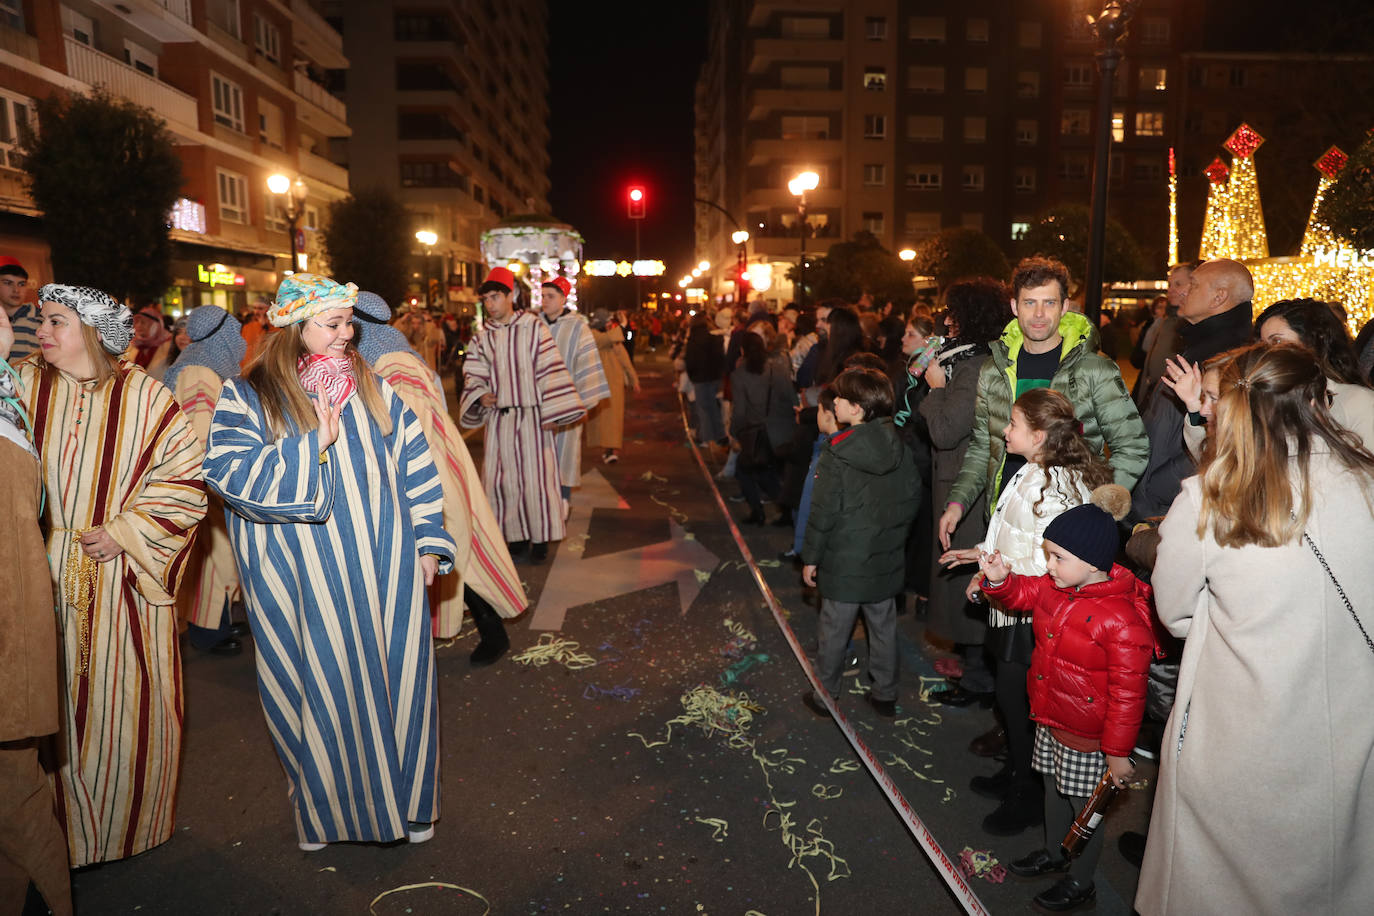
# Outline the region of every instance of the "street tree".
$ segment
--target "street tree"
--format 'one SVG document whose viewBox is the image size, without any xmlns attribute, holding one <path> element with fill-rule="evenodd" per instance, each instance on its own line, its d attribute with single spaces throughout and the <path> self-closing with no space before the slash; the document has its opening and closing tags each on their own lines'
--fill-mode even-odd
<svg viewBox="0 0 1374 916">
<path fill-rule="evenodd" d="M 850 302 L 856 301 L 867 291 L 878 304 L 889 301 L 907 304 L 914 299 L 911 271 L 896 255 L 884 248 L 873 233 L 859 231 L 850 241 L 834 243 L 824 257 L 811 259 L 806 275 L 806 284 L 813 300 L 838 297 Z M 792 268 L 787 276 L 795 282 L 798 278 L 797 268 Z"/>
<path fill-rule="evenodd" d="M 1090 234 L 1090 209 L 1083 205 L 1066 204 L 1050 208 L 1032 225 L 1016 247 L 1020 256 L 1042 256 L 1058 259 L 1068 268 L 1071 279 L 1070 297 L 1079 298 L 1086 273 Z M 1139 280 L 1146 270 L 1145 260 L 1138 245 L 1127 229 L 1115 219 L 1109 218 L 1106 227 L 1103 268 L 1103 280 L 1109 282 Z"/>
<path fill-rule="evenodd" d="M 917 274 L 933 277 L 941 292 L 951 284 L 962 279 L 984 276 L 1006 281 L 1011 271 L 1005 254 L 993 239 L 982 232 L 971 228 L 953 227 L 944 230 L 918 244 L 911 265 Z"/>
<path fill-rule="evenodd" d="M 20 144 L 30 194 L 42 214 L 42 228 L 51 250 L 54 275 L 62 282 L 98 287 L 117 298 L 146 303 L 163 296 L 170 284 L 172 246 L 168 230 L 168 214 L 181 193 L 183 180 L 180 161 L 165 122 L 149 109 L 98 90 L 91 95 L 51 96 L 36 102 L 37 130 L 22 126 Z"/>
<path fill-rule="evenodd" d="M 1329 226 L 1335 236 L 1361 249 L 1374 248 L 1374 136 L 1360 145 L 1325 193 L 1317 217 Z"/>
<path fill-rule="evenodd" d="M 324 247 L 334 278 L 340 282 L 353 282 L 361 289 L 377 293 L 395 309 L 404 297 L 406 288 L 406 265 L 410 258 L 413 240 L 409 214 L 393 193 L 381 188 L 367 188 L 329 205 L 329 223 L 323 233 Z"/>
</svg>

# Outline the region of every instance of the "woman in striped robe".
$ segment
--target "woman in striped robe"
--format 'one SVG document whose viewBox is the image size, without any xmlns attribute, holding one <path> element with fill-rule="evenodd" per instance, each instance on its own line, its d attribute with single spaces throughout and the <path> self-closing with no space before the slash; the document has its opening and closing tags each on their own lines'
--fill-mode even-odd
<svg viewBox="0 0 1374 916">
<path fill-rule="evenodd" d="M 39 354 L 19 364 L 46 489 L 47 551 L 56 593 L 62 657 L 62 724 L 54 786 L 59 814 L 65 821 L 71 867 L 128 857 L 167 841 L 172 835 L 182 726 L 181 674 L 173 600 L 188 559 L 195 528 L 207 511 L 201 468 L 204 448 L 168 390 L 136 367 L 116 360 L 133 335 L 130 310 L 98 290 L 49 283 L 40 292 Z"/>
<path fill-rule="evenodd" d="M 378 294 L 361 291 L 354 314 L 360 319 L 358 349 L 376 373 L 386 380 L 420 420 L 444 488 L 444 525 L 457 544 L 455 567 L 457 575 L 444 577 L 436 588 L 438 595 L 434 629 L 436 637 L 448 639 L 459 634 L 466 601 L 482 639 L 469 658 L 478 668 L 496 661 L 510 645 L 501 619 L 517 617 L 529 603 L 501 531 L 481 486 L 481 480 L 460 433 L 446 410 L 440 381 L 408 344 L 403 334 L 388 324 L 391 309 Z"/>
<path fill-rule="evenodd" d="M 352 310 L 358 290 L 315 275 L 297 274 L 284 281 L 268 316 L 278 328 L 241 379 L 227 381 L 217 403 L 205 465 L 207 483 L 223 498 L 257 650 L 259 690 L 270 733 L 287 776 L 300 847 L 309 852 L 336 841 L 427 841 L 439 814 L 437 691 L 426 591 L 437 573 L 451 571 L 456 547 L 442 526 L 443 491 L 419 421 L 387 384 L 373 375 L 353 344 Z"/>
</svg>

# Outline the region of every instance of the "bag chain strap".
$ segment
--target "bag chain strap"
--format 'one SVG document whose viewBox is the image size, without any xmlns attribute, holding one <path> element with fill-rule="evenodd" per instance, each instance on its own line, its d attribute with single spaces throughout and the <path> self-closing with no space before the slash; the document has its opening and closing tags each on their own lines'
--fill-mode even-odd
<svg viewBox="0 0 1374 916">
<path fill-rule="evenodd" d="M 1331 570 L 1326 560 L 1310 536 L 1304 531 L 1303 537 L 1334 585 L 1339 596 L 1344 603 L 1354 622 L 1372 652 L 1374 652 L 1374 642 L 1364 627 L 1355 611 L 1351 602 Z"/>
</svg>

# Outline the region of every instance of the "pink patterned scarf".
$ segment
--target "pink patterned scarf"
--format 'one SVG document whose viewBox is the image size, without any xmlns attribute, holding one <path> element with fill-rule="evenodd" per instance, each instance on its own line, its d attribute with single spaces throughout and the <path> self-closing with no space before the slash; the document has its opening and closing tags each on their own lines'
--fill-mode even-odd
<svg viewBox="0 0 1374 916">
<path fill-rule="evenodd" d="M 357 385 L 351 361 L 346 357 L 339 357 L 324 355 L 306 355 L 301 358 L 298 364 L 299 379 L 309 396 L 315 396 L 322 382 L 332 404 L 340 404 L 346 402 L 356 389 Z"/>
</svg>

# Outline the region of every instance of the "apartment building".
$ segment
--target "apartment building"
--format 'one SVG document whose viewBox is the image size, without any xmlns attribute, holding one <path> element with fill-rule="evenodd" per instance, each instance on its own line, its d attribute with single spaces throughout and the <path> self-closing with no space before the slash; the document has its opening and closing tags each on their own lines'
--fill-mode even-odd
<svg viewBox="0 0 1374 916">
<path fill-rule="evenodd" d="M 303 182 L 307 190 L 298 225 L 299 268 L 324 269 L 319 233 L 327 204 L 348 194 L 348 173 L 328 158 L 330 140 L 349 135 L 345 107 L 323 84 L 326 72 L 347 69 L 340 36 L 306 0 L 126 0 L 117 4 L 85 0 L 0 0 L 0 246 L 25 262 L 38 283 L 52 279 L 48 255 L 14 150 L 19 121 L 32 120 L 34 100 L 55 93 L 84 93 L 99 85 L 164 117 L 175 140 L 184 175 L 183 196 L 169 216 L 173 241 L 173 283 L 162 302 L 172 314 L 209 302 L 239 311 L 258 298 L 272 299 L 284 271 L 291 269 L 286 201 L 268 190 L 267 177 L 278 173 Z"/>
<path fill-rule="evenodd" d="M 515 214 L 549 212 L 547 8 L 543 0 L 416 0 L 407 3 L 331 1 L 324 10 L 340 27 L 350 67 L 344 94 L 353 131 L 345 152 L 356 183 L 394 190 L 413 216 L 413 229 L 433 232 L 439 239 L 431 248 L 416 242 L 411 272 L 412 294 L 421 299 L 431 293 L 454 308 L 468 308 L 483 274 L 480 233 Z"/>
</svg>

